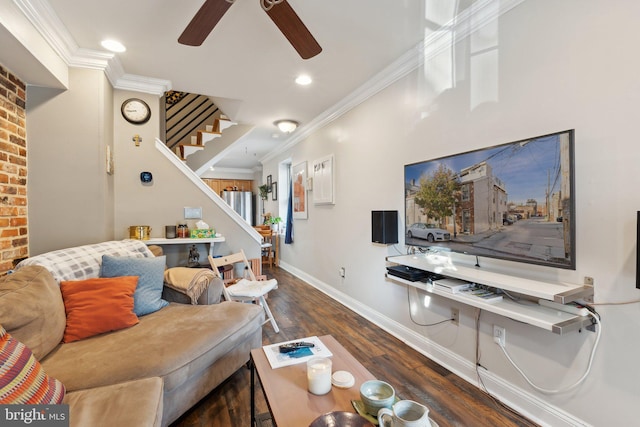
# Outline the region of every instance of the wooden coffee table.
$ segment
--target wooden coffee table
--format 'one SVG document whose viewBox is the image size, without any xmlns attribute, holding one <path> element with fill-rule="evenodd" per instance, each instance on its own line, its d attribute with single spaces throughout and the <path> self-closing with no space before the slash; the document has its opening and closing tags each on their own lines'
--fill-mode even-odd
<svg viewBox="0 0 640 427">
<path fill-rule="evenodd" d="M 318 337 L 333 354 L 332 358 L 332 372 L 342 370 L 347 371 L 355 376 L 355 384 L 351 388 L 343 389 L 335 387 L 326 395 L 318 396 L 307 391 L 306 363 L 272 369 L 262 348 L 251 350 L 251 410 L 252 424 L 255 424 L 255 376 L 256 372 L 261 384 L 274 424 L 280 427 L 300 427 L 309 426 L 314 419 L 323 414 L 335 411 L 344 411 L 355 412 L 351 401 L 360 399 L 359 390 L 362 382 L 376 378 L 330 335 Z"/>
</svg>

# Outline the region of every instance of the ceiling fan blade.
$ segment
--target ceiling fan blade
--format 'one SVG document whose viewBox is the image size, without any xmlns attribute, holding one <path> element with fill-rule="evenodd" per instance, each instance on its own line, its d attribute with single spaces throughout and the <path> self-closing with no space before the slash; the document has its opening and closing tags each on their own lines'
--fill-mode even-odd
<svg viewBox="0 0 640 427">
<path fill-rule="evenodd" d="M 210 33 L 232 4 L 226 0 L 206 0 L 181 35 L 177 41 L 181 44 L 195 46 L 200 46 Z"/>
<path fill-rule="evenodd" d="M 275 4 L 266 12 L 287 39 L 303 59 L 308 59 L 314 57 L 322 51 L 321 47 L 290 5 L 285 1 Z"/>
</svg>

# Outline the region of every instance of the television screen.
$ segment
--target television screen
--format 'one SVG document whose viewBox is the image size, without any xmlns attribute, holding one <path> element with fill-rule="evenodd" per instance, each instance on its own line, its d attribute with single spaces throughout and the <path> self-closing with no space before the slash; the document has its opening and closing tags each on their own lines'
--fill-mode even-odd
<svg viewBox="0 0 640 427">
<path fill-rule="evenodd" d="M 430 247 L 468 254 L 575 270 L 574 138 L 574 129 L 551 134 L 440 158 L 409 164 L 404 166 L 405 192 L 405 245 L 423 248 Z"/>
</svg>

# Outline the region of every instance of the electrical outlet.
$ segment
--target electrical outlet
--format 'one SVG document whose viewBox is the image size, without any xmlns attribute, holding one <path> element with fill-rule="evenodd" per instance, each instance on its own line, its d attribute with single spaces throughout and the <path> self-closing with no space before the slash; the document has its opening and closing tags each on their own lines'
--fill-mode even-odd
<svg viewBox="0 0 640 427">
<path fill-rule="evenodd" d="M 504 327 L 499 327 L 501 326 L 494 325 L 493 328 L 493 334 L 494 342 L 499 345 L 503 347 L 505 346 L 506 342 L 506 331 Z"/>
<path fill-rule="evenodd" d="M 459 325 L 459 314 L 460 316 L 459 309 L 457 308 L 451 308 L 451 315 L 452 323 L 456 325 Z"/>
<path fill-rule="evenodd" d="M 342 267 L 339 269 L 339 273 L 340 277 L 345 278 L 345 276 L 346 272 L 344 267 Z"/>
<path fill-rule="evenodd" d="M 593 286 L 594 284 L 594 279 L 593 277 L 585 276 L 584 279 L 584 284 L 586 285 Z"/>
</svg>

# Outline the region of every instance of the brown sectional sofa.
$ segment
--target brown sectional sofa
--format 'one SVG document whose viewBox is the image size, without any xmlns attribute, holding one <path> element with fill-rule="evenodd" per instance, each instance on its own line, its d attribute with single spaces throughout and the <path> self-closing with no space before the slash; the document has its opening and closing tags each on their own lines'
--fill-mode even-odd
<svg viewBox="0 0 640 427">
<path fill-rule="evenodd" d="M 224 302 L 208 305 L 195 305 L 172 302 L 156 312 L 139 317 L 139 323 L 128 328 L 102 334 L 70 343 L 60 343 L 65 327 L 65 309 L 58 283 L 49 269 L 33 262 L 0 279 L 0 324 L 14 337 L 31 349 L 48 375 L 61 381 L 67 390 L 64 402 L 70 404 L 70 422 L 72 426 L 166 426 L 175 420 L 248 361 L 250 349 L 261 346 L 264 312 L 259 306 L 234 302 Z M 220 279 L 215 279 L 205 293 L 209 299 L 219 301 L 223 285 Z M 145 248 L 139 247 L 146 257 Z"/>
</svg>

